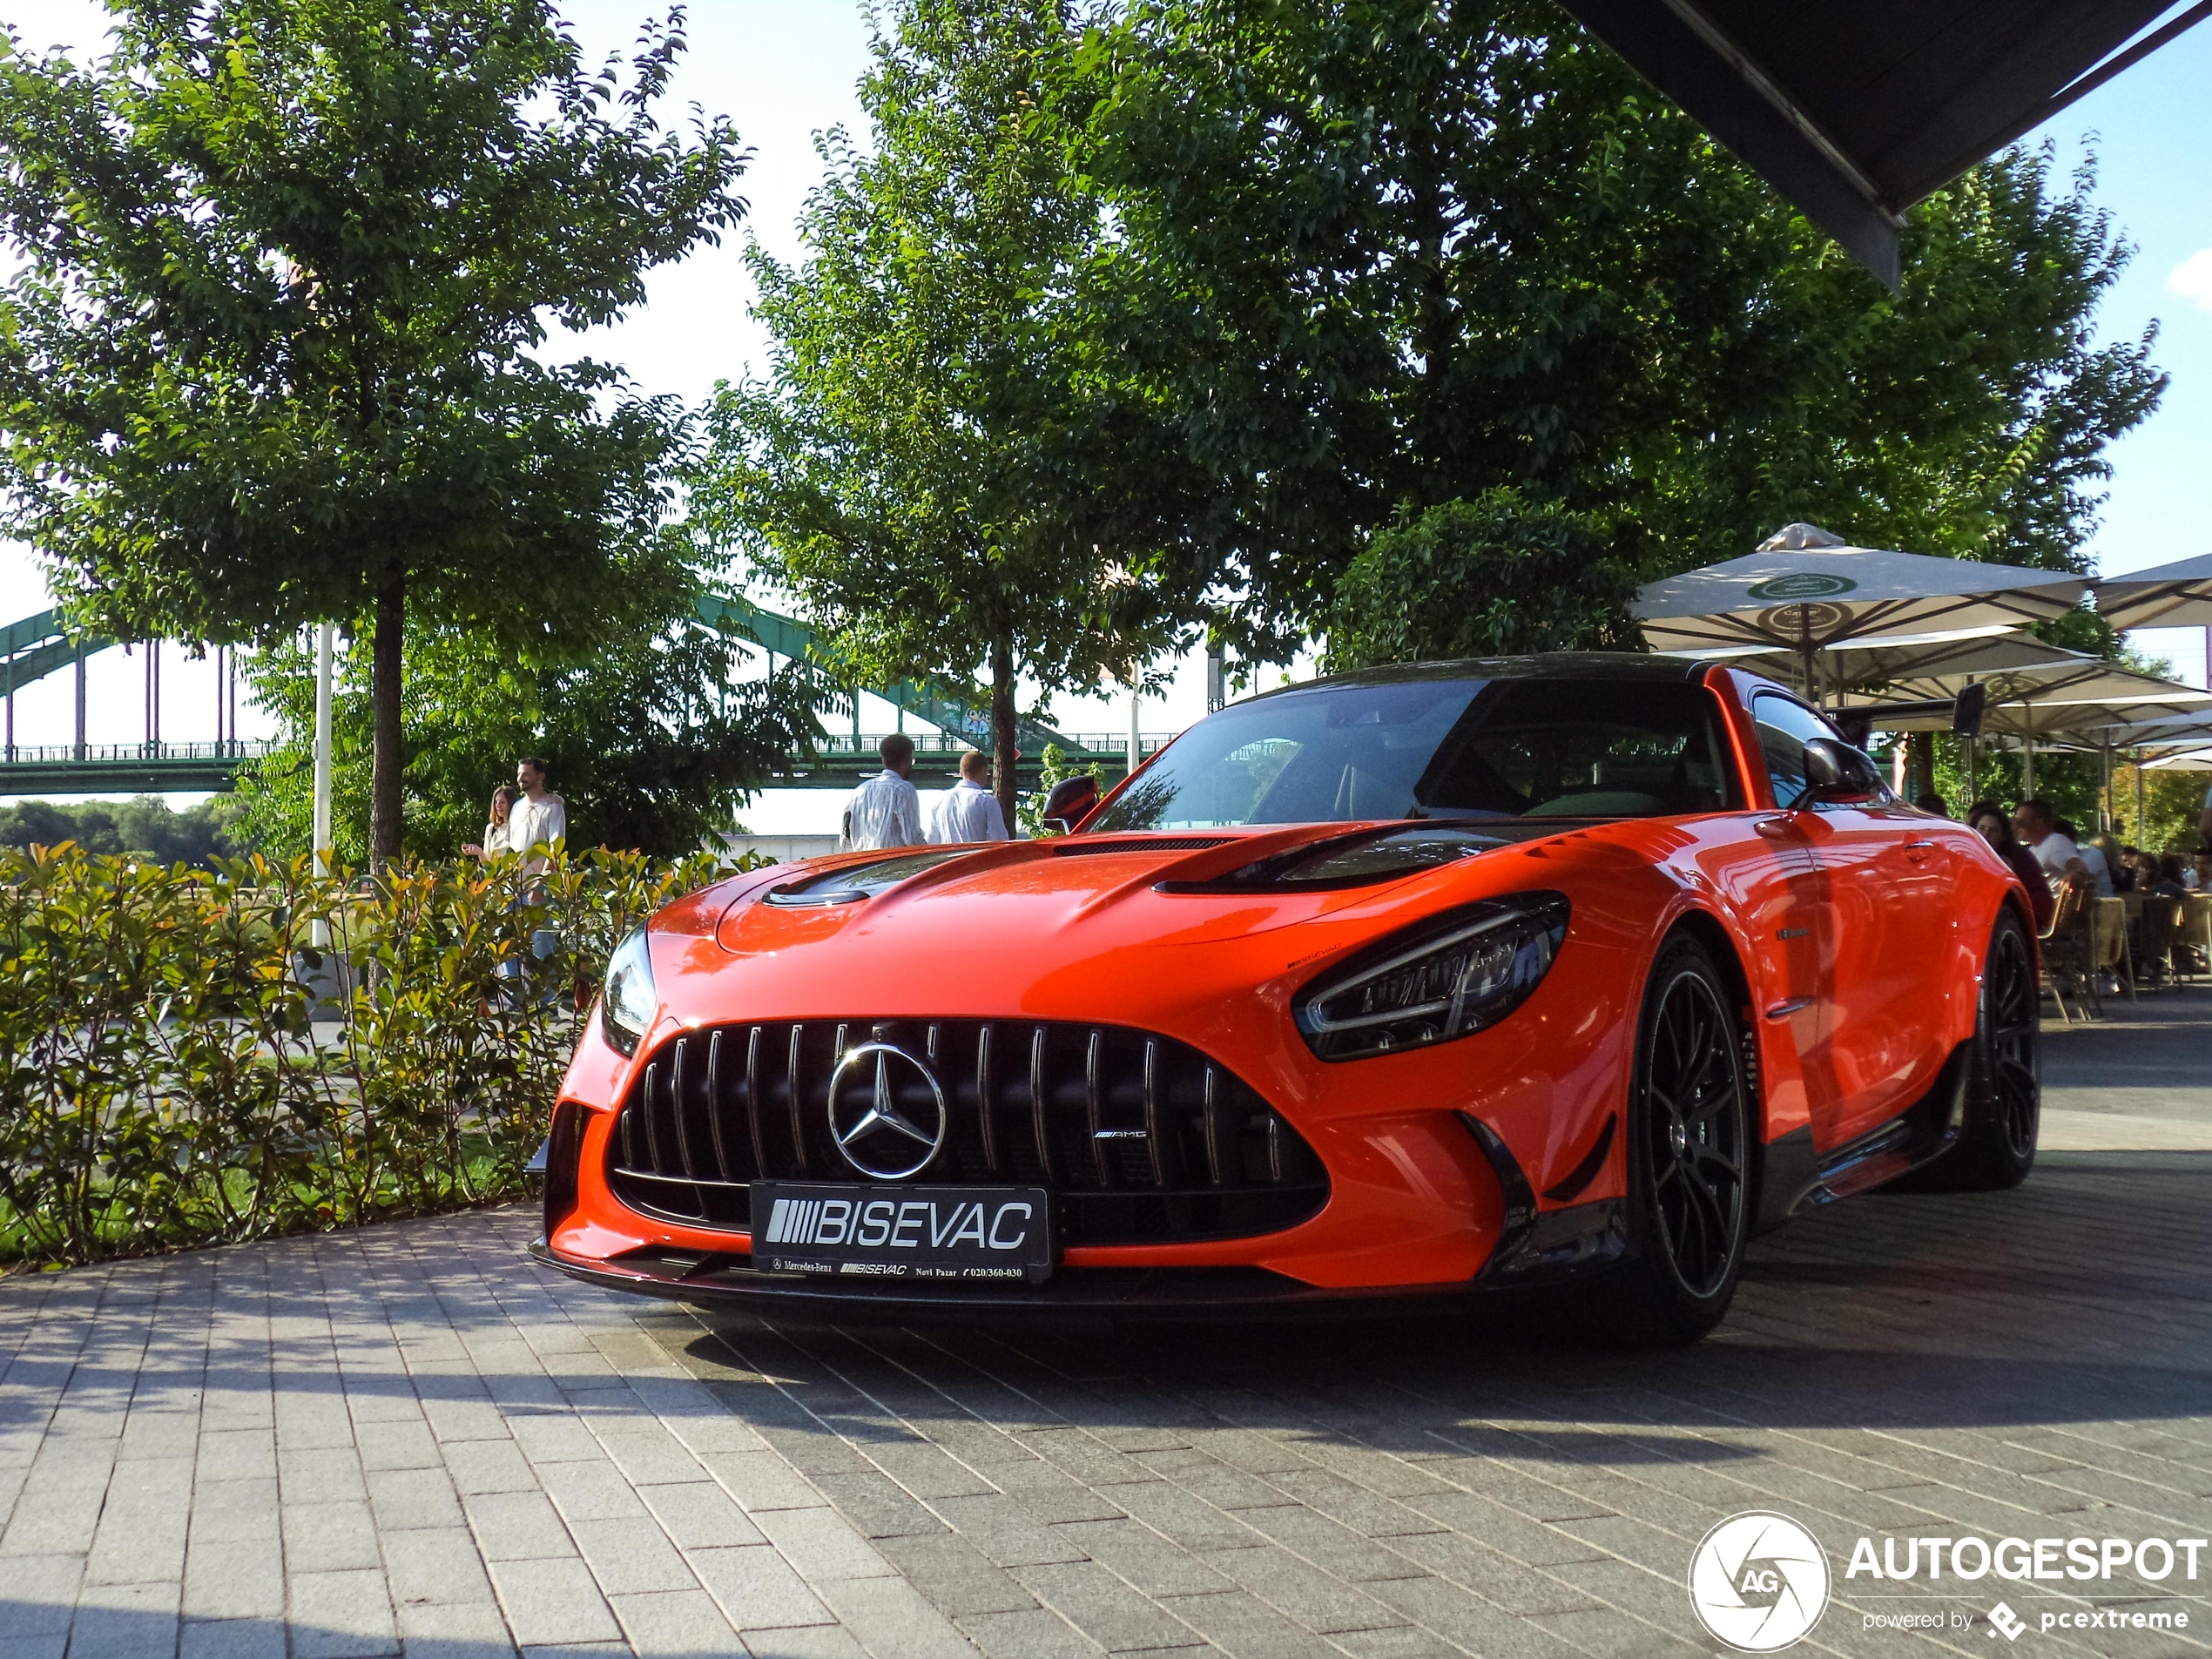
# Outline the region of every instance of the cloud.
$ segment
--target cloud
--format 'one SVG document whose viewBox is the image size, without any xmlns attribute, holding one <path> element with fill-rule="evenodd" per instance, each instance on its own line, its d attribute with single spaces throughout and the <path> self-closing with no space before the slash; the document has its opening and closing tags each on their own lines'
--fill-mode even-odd
<svg viewBox="0 0 2212 1659">
<path fill-rule="evenodd" d="M 2168 277 L 2165 286 L 2168 292 L 2192 300 L 2203 308 L 2212 311 L 2212 247 L 2196 252 L 2176 266 Z"/>
</svg>

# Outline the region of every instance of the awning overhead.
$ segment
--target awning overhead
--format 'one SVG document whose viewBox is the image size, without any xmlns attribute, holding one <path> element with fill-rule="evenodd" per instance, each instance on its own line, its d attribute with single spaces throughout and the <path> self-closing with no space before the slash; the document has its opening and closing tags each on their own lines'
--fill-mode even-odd
<svg viewBox="0 0 2212 1659">
<path fill-rule="evenodd" d="M 1898 232 L 1904 209 L 2040 124 L 2212 12 L 2212 0 L 2201 0 L 2139 40 L 2134 37 L 2174 7 L 2171 0 L 1561 0 L 1561 5 L 1893 288 L 1899 280 Z"/>
</svg>

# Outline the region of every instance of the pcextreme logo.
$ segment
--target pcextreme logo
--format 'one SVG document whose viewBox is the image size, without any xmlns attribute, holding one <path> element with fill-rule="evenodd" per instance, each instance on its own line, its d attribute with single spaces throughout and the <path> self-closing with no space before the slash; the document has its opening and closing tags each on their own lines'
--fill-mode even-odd
<svg viewBox="0 0 2212 1659">
<path fill-rule="evenodd" d="M 1823 1548 L 1803 1526 L 1784 1515 L 1755 1510 L 1731 1516 L 1711 1528 L 1691 1556 L 1688 1588 L 1692 1608 L 1702 1625 L 1714 1638 L 1739 1651 L 1766 1654 L 1791 1646 L 1811 1631 L 1827 1605 L 1830 1591 L 1830 1568 Z"/>
</svg>

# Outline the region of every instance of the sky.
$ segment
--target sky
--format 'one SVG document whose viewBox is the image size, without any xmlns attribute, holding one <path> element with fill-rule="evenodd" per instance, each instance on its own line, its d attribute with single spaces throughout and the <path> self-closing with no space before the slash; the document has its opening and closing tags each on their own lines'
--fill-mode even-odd
<svg viewBox="0 0 2212 1659">
<path fill-rule="evenodd" d="M 2068 110 L 2030 141 L 2051 140 L 2068 170 L 2094 152 L 2100 178 L 2095 197 L 2140 252 L 2099 314 L 2104 334 L 2125 339 L 2157 327 L 2154 361 L 2173 376 L 2162 406 L 2147 424 L 2113 447 L 2110 496 L 2092 550 L 2108 575 L 2212 550 L 2203 482 L 2212 455 L 2212 124 L 2202 115 L 2201 88 L 2212 79 L 2212 23 L 2197 28 Z M 750 211 L 738 233 L 649 277 L 647 303 L 617 323 L 563 346 L 624 364 L 642 389 L 703 402 L 717 381 L 766 368 L 765 339 L 746 312 L 751 290 L 740 258 L 749 234 L 782 258 L 797 254 L 796 216 L 821 170 L 814 135 L 833 125 L 864 129 L 854 89 L 868 62 L 863 11 L 845 0 L 692 0 L 687 28 L 690 48 L 671 85 L 671 115 L 691 103 L 729 115 L 754 154 L 740 188 Z M 132 743 L 145 736 L 143 654 L 110 651 L 91 661 L 89 740 Z M 7 0 L 8 20 L 28 49 L 60 44 L 82 58 L 100 40 L 105 14 L 91 0 Z M 212 738 L 216 714 L 212 666 L 165 650 L 161 736 L 173 742 Z M 655 7 L 635 0 L 566 0 L 563 8 L 590 56 L 624 50 Z M 767 791 L 743 813 L 750 828 L 779 834 L 833 828 L 839 799 L 833 792 Z M 68 742 L 73 718 L 69 677 L 54 676 L 17 698 L 17 744 Z M 0 622 L 30 615 L 49 603 L 30 550 L 0 541 Z M 1142 705 L 1144 731 L 1176 731 L 1204 712 L 1203 666 L 1195 658 L 1181 664 L 1165 696 Z M 1073 699 L 1055 699 L 1055 724 L 1067 732 L 1127 732 L 1127 698 Z M 2150 631 L 2136 642 L 2170 660 L 2182 678 L 2204 682 L 2205 638 L 2199 631 Z M 867 730 L 890 729 L 890 705 L 871 701 L 862 711 Z M 242 708 L 241 735 L 265 735 L 268 723 Z"/>
</svg>

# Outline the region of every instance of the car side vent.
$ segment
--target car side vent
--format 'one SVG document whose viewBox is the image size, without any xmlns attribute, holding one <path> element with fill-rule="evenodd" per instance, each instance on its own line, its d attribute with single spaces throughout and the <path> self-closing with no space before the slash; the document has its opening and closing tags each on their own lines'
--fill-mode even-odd
<svg viewBox="0 0 2212 1659">
<path fill-rule="evenodd" d="M 1225 844 L 1228 837 L 1203 837 L 1161 838 L 1141 840 L 1092 840 L 1081 837 L 1056 838 L 1052 844 L 1058 857 L 1119 853 L 1143 853 L 1204 850 Z"/>
<path fill-rule="evenodd" d="M 888 1042 L 927 1062 L 943 1089 L 951 1122 L 935 1163 L 914 1178 L 932 1183 L 1044 1185 L 1053 1190 L 1062 1238 L 1069 1244 L 1138 1244 L 1235 1238 L 1278 1231 L 1312 1217 L 1328 1199 L 1327 1174 L 1308 1143 L 1247 1084 L 1184 1043 L 1141 1031 L 1063 1022 L 847 1020 L 724 1027 L 682 1033 L 655 1050 L 624 1102 L 610 1143 L 608 1175 L 617 1199 L 638 1211 L 712 1230 L 748 1231 L 751 1181 L 763 1177 L 862 1182 L 830 1141 L 828 1082 L 840 1055 L 860 1042 Z M 914 1079 L 921 1097 L 900 1104 L 924 1116 L 934 1110 L 925 1081 Z"/>
</svg>

